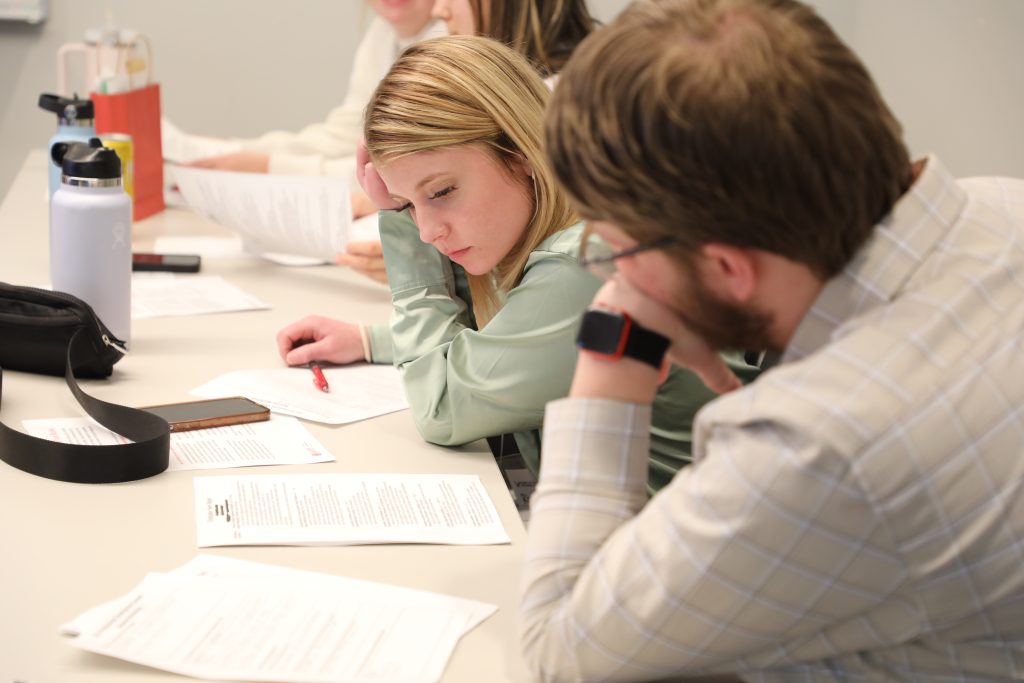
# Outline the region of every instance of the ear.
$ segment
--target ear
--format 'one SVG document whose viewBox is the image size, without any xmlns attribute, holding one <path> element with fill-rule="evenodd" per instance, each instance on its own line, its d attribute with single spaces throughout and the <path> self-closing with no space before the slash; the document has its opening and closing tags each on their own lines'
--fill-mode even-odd
<svg viewBox="0 0 1024 683">
<path fill-rule="evenodd" d="M 705 260 L 703 270 L 714 290 L 739 303 L 749 302 L 755 293 L 758 276 L 757 262 L 752 251 L 729 245 L 717 243 L 708 243 L 701 248 L 701 253 Z"/>
<path fill-rule="evenodd" d="M 533 178 L 534 173 L 532 164 L 520 153 L 516 153 L 511 162 L 511 166 L 516 173 L 521 173 L 524 177 Z"/>
</svg>

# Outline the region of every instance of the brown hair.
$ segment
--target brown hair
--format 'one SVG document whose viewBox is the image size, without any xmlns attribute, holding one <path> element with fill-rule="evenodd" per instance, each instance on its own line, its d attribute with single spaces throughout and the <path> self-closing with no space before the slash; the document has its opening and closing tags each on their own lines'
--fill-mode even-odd
<svg viewBox="0 0 1024 683">
<path fill-rule="evenodd" d="M 482 0 L 471 0 L 478 33 L 499 40 L 525 56 L 543 76 L 550 76 L 560 71 L 577 45 L 594 29 L 595 23 L 586 7 L 585 0 L 489 0 L 489 12 L 484 14 Z"/>
<path fill-rule="evenodd" d="M 494 40 L 476 36 L 453 36 L 418 42 L 404 52 L 378 86 L 367 107 L 364 126 L 365 141 L 372 160 L 379 168 L 403 156 L 436 149 L 477 145 L 510 170 L 514 162 L 525 160 L 532 168 L 533 186 L 523 188 L 534 204 L 534 212 L 521 240 L 487 277 L 468 275 L 478 325 L 482 328 L 500 307 L 501 296 L 519 283 L 531 252 L 547 237 L 579 220 L 564 193 L 559 190 L 543 151 L 543 114 L 551 93 L 524 57 Z"/>
<path fill-rule="evenodd" d="M 811 9 L 793 0 L 640 0 L 580 45 L 566 67 L 552 101 L 547 122 L 547 146 L 554 171 L 585 217 L 609 219 L 640 241 L 671 235 L 687 253 L 712 242 L 769 251 L 806 265 L 824 279 L 841 271 L 909 185 L 911 175 L 909 155 L 901 139 L 901 130 L 860 60 Z"/>
</svg>

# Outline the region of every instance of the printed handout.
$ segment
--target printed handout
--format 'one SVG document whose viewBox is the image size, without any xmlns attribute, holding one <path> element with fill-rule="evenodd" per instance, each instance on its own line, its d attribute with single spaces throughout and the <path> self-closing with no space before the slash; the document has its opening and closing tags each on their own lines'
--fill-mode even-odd
<svg viewBox="0 0 1024 683">
<path fill-rule="evenodd" d="M 202 476 L 194 479 L 198 547 L 234 545 L 340 545 L 397 543 L 472 545 L 502 544 L 511 542 L 479 477 L 470 475 L 405 474 L 325 474 L 309 475 L 278 475 Z"/>
<path fill-rule="evenodd" d="M 193 315 L 268 309 L 267 304 L 218 276 L 202 276 L 194 275 L 178 276 L 168 273 L 136 273 L 132 279 L 131 316 L 133 320 L 157 317 Z"/>
<path fill-rule="evenodd" d="M 294 417 L 273 416 L 267 421 L 171 433 L 169 471 L 289 464 L 312 464 L 335 461 L 335 457 Z M 95 445 L 125 443 L 127 439 L 108 430 L 86 417 L 24 420 L 23 424 L 28 434 L 57 442 Z"/>
<path fill-rule="evenodd" d="M 332 261 L 350 239 L 351 215 L 350 190 L 346 179 L 334 177 L 274 175 L 211 170 L 188 167 L 175 167 L 174 174 L 178 188 L 191 209 L 223 226 L 238 231 L 250 251 L 282 253 L 323 258 Z"/>
<path fill-rule="evenodd" d="M 307 367 L 291 367 L 233 371 L 217 377 L 189 392 L 202 398 L 216 398 L 230 396 L 244 396 L 269 408 L 272 412 L 327 424 L 345 424 L 409 408 L 399 373 L 392 365 L 355 364 L 342 367 L 322 368 L 331 389 L 328 394 L 317 390 L 312 381 L 313 375 Z"/>
<path fill-rule="evenodd" d="M 75 637 L 70 642 L 81 649 L 188 676 L 211 679 L 323 683 L 336 681 L 394 683 L 439 680 L 459 638 L 496 612 L 495 605 L 401 587 L 221 557 L 203 555 L 171 572 L 150 574 L 129 594 L 95 607 L 62 627 L 61 632 Z"/>
<path fill-rule="evenodd" d="M 261 251 L 259 245 L 245 244 L 241 236 L 236 234 L 230 237 L 194 236 L 160 236 L 154 242 L 154 251 L 160 253 L 193 253 L 201 255 L 204 259 L 235 258 L 247 255 L 258 256 L 280 265 L 291 266 L 309 266 L 333 263 L 333 258 L 300 256 L 295 255 Z M 352 221 L 348 237 L 354 241 L 379 241 L 379 231 L 378 214 L 374 213 Z M 254 247 L 257 253 L 247 250 Z"/>
</svg>

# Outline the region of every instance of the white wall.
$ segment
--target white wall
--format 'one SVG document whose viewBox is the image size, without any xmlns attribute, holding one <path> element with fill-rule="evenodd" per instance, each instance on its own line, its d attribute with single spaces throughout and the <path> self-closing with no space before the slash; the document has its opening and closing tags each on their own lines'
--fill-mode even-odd
<svg viewBox="0 0 1024 683">
<path fill-rule="evenodd" d="M 301 0 L 293 3 L 263 0 L 50 0 L 48 21 L 36 26 L 0 21 L 0 197 L 4 194 L 30 148 L 44 148 L 56 125 L 56 116 L 37 108 L 38 94 L 56 89 L 56 53 L 61 43 L 79 41 L 85 28 L 105 25 L 108 7 L 117 25 L 134 28 L 151 38 L 156 78 L 161 85 L 163 112 L 186 131 L 216 135 L 252 136 L 273 128 L 296 129 L 321 118 L 342 99 L 355 47 L 370 14 L 361 0 Z"/>
<path fill-rule="evenodd" d="M 904 125 L 905 138 L 914 155 L 936 152 L 956 176 L 1009 175 L 1024 177 L 1024 75 L 1024 2 L 1015 0 L 811 0 L 813 4 L 861 58 L 875 78 L 887 102 Z"/>
<path fill-rule="evenodd" d="M 127 0 L 49 0 L 50 18 L 38 27 L 0 21 L 0 197 L 6 190 L 29 149 L 44 147 L 55 127 L 55 118 L 35 106 L 39 93 L 55 89 L 55 53 L 61 43 L 78 40 L 86 27 L 103 25 L 108 7 L 118 25 L 132 27 L 148 35 L 153 42 L 165 113 L 186 131 L 216 135 L 254 135 L 273 128 L 295 129 L 320 118 L 341 99 L 354 48 L 368 15 L 361 0 L 303 0 L 294 3 L 263 0 L 175 0 L 171 2 Z M 865 61 L 903 125 L 913 153 L 936 151 L 957 175 L 994 173 L 1024 176 L 1024 136 L 1019 133 L 1024 116 L 1024 79 L 1018 73 L 1024 62 L 1024 0 L 815 0 L 811 2 Z M 596 16 L 607 22 L 627 4 L 626 0 L 589 0 Z"/>
</svg>

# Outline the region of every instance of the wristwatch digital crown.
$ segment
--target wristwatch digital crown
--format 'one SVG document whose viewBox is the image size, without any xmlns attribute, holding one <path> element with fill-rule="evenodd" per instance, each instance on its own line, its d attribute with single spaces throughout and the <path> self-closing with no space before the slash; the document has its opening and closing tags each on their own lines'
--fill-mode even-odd
<svg viewBox="0 0 1024 683">
<path fill-rule="evenodd" d="M 604 356 L 609 360 L 617 360 L 625 356 L 641 361 L 655 368 L 660 368 L 670 342 L 667 337 L 639 325 L 626 313 L 606 308 L 592 307 L 587 309 L 583 315 L 576 342 L 579 349 Z"/>
</svg>

